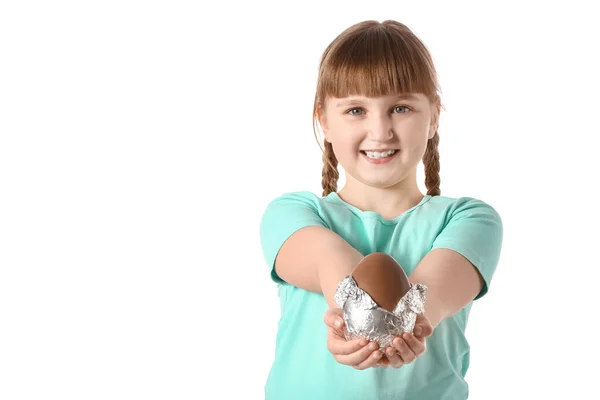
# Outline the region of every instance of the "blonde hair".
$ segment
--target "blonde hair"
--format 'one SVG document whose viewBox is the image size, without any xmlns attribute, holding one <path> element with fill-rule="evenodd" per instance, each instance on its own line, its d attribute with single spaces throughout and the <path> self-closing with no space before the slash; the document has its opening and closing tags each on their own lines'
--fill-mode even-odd
<svg viewBox="0 0 600 400">
<path fill-rule="evenodd" d="M 426 47 L 406 25 L 393 20 L 381 22 L 371 20 L 358 23 L 348 28 L 332 41 L 323 53 L 319 67 L 313 114 L 313 131 L 318 124 L 318 116 L 322 111 L 327 97 L 346 97 L 352 95 L 363 95 L 369 97 L 376 97 L 399 93 L 423 93 L 428 97 L 431 103 L 442 106 L 440 102 L 438 78 L 430 53 Z M 440 195 L 440 168 L 438 147 L 439 137 L 436 126 L 435 136 L 429 140 L 422 160 L 424 165 L 426 187 L 428 195 Z M 322 180 L 323 197 L 336 191 L 339 176 L 338 161 L 333 151 L 332 144 L 324 140 Z"/>
</svg>

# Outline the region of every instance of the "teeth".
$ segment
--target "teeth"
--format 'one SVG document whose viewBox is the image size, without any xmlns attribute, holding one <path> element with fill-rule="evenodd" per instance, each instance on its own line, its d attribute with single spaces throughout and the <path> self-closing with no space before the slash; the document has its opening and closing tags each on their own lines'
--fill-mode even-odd
<svg viewBox="0 0 600 400">
<path fill-rule="evenodd" d="M 382 152 L 373 152 L 367 151 L 365 152 L 367 156 L 367 157 L 376 159 L 383 158 L 387 157 L 394 154 L 397 151 L 395 150 L 388 150 L 390 151 Z"/>
</svg>

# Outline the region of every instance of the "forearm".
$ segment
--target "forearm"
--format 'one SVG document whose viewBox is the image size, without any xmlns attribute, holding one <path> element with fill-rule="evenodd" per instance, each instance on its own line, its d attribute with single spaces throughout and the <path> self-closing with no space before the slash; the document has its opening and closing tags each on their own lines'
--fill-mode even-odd
<svg viewBox="0 0 600 400">
<path fill-rule="evenodd" d="M 425 315 L 429 320 L 434 328 L 442 321 L 459 311 L 472 301 L 482 288 L 484 281 L 474 266 L 463 256 L 449 249 L 436 249 L 427 254 L 409 277 L 411 283 L 424 283 L 427 287 L 425 306 Z"/>
<path fill-rule="evenodd" d="M 451 315 L 450 312 L 440 299 L 436 297 L 437 294 L 428 287 L 425 304 L 424 310 L 424 314 L 427 318 L 431 324 L 434 329 L 442 321 Z M 424 283 L 422 282 L 415 282 L 411 279 L 411 283 Z"/>
<path fill-rule="evenodd" d="M 355 266 L 365 257 L 359 252 L 348 244 L 344 242 L 338 244 L 338 248 L 332 250 L 328 259 L 331 261 L 327 263 L 320 263 L 317 268 L 318 282 L 320 290 L 323 294 L 330 308 L 340 307 L 334 302 L 334 297 L 340 282 L 347 276 L 351 274 Z"/>
<path fill-rule="evenodd" d="M 364 256 L 336 233 L 323 227 L 311 226 L 302 229 L 292 235 L 282 247 L 277 257 L 275 268 L 278 275 L 289 284 L 311 292 L 322 293 L 330 307 L 337 307 L 334 298 L 338 286 L 344 277 L 351 274 L 354 268 Z"/>
</svg>

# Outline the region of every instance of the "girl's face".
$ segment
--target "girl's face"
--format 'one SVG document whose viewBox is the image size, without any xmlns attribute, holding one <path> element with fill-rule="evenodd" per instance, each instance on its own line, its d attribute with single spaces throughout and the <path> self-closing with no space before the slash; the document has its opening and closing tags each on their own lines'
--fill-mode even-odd
<svg viewBox="0 0 600 400">
<path fill-rule="evenodd" d="M 325 113 L 319 117 L 325 140 L 331 143 L 338 161 L 349 175 L 356 180 L 373 187 L 384 188 L 392 186 L 404 180 L 412 174 L 416 174 L 416 169 L 425 152 L 428 139 L 432 138 L 436 131 L 440 108 L 432 104 L 423 93 L 404 94 L 372 98 L 353 96 L 345 98 L 327 98 L 325 105 Z"/>
</svg>

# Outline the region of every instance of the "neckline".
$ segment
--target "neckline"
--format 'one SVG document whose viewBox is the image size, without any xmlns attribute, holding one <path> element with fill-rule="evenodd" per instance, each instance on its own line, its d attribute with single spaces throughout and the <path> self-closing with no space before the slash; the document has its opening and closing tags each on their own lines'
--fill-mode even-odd
<svg viewBox="0 0 600 400">
<path fill-rule="evenodd" d="M 355 206 L 346 202 L 339 196 L 337 192 L 331 192 L 327 197 L 331 198 L 339 204 L 343 205 L 355 214 L 361 217 L 367 217 L 376 218 L 384 222 L 394 223 L 405 217 L 409 214 L 430 200 L 434 196 L 425 194 L 419 203 L 412 207 L 408 209 L 396 217 L 392 219 L 386 219 L 380 214 L 374 211 L 366 210 L 362 210 Z"/>
</svg>

